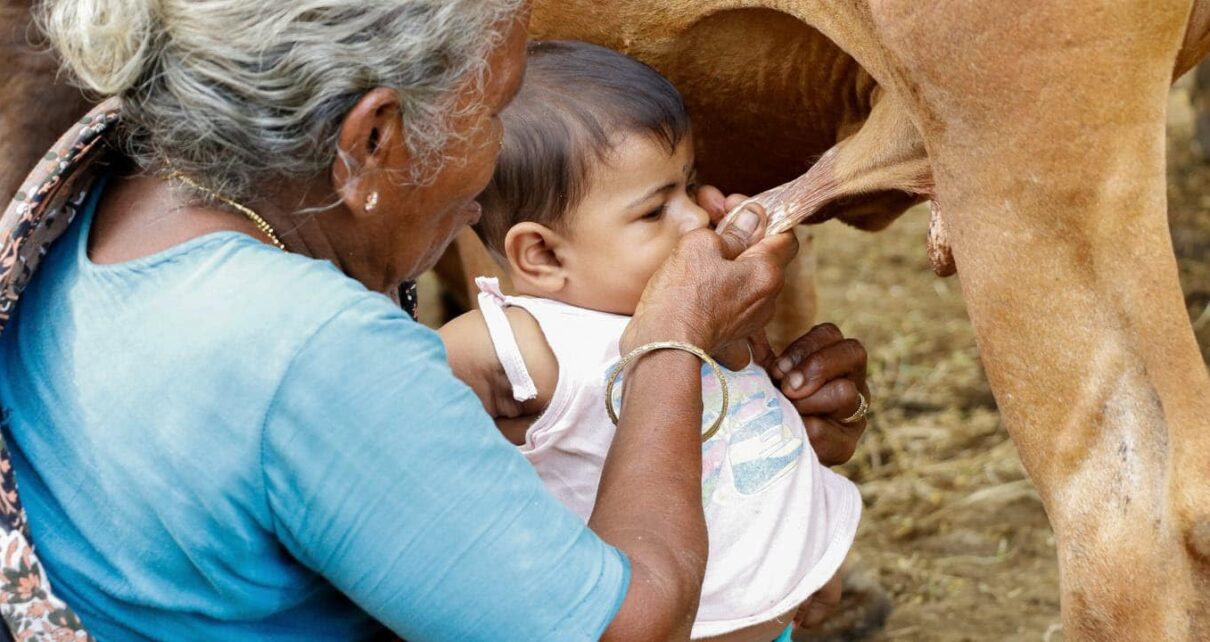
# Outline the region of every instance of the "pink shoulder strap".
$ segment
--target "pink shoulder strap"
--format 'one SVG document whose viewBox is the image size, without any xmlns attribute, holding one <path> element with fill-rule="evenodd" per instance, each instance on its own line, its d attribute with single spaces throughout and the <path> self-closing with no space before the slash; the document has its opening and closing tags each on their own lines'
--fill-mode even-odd
<svg viewBox="0 0 1210 642">
<path fill-rule="evenodd" d="M 508 300 L 500 289 L 498 278 L 476 277 L 475 282 L 479 288 L 478 303 L 498 358 L 512 387 L 513 397 L 516 401 L 528 401 L 537 397 L 536 387 L 525 365 L 523 357 L 503 308 L 508 307 Z"/>
</svg>

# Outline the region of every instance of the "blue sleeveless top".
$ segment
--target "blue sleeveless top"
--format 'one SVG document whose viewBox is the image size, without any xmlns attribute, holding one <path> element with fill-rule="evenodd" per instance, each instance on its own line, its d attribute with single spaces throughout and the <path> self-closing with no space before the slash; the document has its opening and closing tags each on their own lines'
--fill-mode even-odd
<svg viewBox="0 0 1210 642">
<path fill-rule="evenodd" d="M 452 375 L 438 335 L 409 319 L 397 306 L 323 262 L 283 252 L 236 232 L 213 233 L 145 258 L 114 265 L 93 264 L 86 255 L 87 239 L 103 180 L 71 228 L 50 250 L 0 340 L 0 416 L 36 544 L 54 588 L 100 640 L 359 640 L 382 633 L 380 622 L 407 640 L 588 640 L 598 638 L 621 604 L 629 579 L 627 560 L 548 494 L 523 457 L 502 438 L 472 392 Z"/>
</svg>

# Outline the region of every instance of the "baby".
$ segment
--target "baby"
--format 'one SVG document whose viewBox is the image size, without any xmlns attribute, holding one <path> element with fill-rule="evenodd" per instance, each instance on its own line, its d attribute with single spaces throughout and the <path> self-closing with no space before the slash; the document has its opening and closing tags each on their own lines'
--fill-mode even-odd
<svg viewBox="0 0 1210 642">
<path fill-rule="evenodd" d="M 553 494 L 587 521 L 593 509 L 603 464 L 615 431 L 603 401 L 609 372 L 619 360 L 619 340 L 647 282 L 685 233 L 710 225 L 710 218 L 694 197 L 694 153 L 686 111 L 677 90 L 654 70 L 619 53 L 585 43 L 551 42 L 531 44 L 526 78 L 517 99 L 504 111 L 505 137 L 494 179 L 480 198 L 484 214 L 477 230 L 489 249 L 506 268 L 520 296 L 504 296 L 492 279 L 478 279 L 480 309 L 454 320 L 441 330 L 454 372 L 475 390 L 505 436 L 520 448 Z M 789 638 L 790 623 L 798 606 L 833 578 L 852 544 L 862 505 L 855 485 L 821 465 L 807 438 L 800 415 L 759 365 L 751 363 L 738 371 L 725 371 L 731 403 L 720 430 L 702 444 L 702 499 L 709 536 L 709 559 L 692 638 L 768 641 Z M 704 429 L 716 420 L 721 402 L 720 385 L 711 369 L 703 365 Z M 615 387 L 615 407 L 619 407 L 621 385 Z"/>
</svg>

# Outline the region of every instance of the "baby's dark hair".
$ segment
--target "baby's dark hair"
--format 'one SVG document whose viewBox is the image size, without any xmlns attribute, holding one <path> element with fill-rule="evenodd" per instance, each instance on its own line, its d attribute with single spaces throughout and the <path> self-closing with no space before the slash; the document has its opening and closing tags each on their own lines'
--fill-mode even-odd
<svg viewBox="0 0 1210 642">
<path fill-rule="evenodd" d="M 505 234 L 515 224 L 530 220 L 558 230 L 565 214 L 577 206 L 587 191 L 594 162 L 605 162 L 623 134 L 636 133 L 648 136 L 672 153 L 689 131 L 689 120 L 682 97 L 672 84 L 652 68 L 622 54 L 600 46 L 576 41 L 540 41 L 529 44 L 527 68 L 521 91 L 501 115 L 505 130 L 502 150 L 491 182 L 478 199 L 484 211 L 476 230 L 496 259 L 503 259 Z"/>
</svg>

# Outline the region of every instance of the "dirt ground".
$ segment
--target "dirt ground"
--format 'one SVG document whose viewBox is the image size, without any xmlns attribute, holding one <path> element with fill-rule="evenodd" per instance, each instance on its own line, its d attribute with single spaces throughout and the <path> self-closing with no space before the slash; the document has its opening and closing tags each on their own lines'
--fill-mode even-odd
<svg viewBox="0 0 1210 642">
<path fill-rule="evenodd" d="M 813 230 L 818 255 L 820 319 L 837 322 L 848 335 L 863 339 L 871 353 L 870 371 L 875 413 L 861 449 L 843 471 L 859 484 L 867 507 L 855 550 L 860 563 L 889 592 L 895 607 L 884 630 L 867 639 L 875 642 L 1062 641 L 1054 542 L 1040 502 L 1004 430 L 983 373 L 957 281 L 934 278 L 924 254 L 928 211 L 919 207 L 882 234 L 866 234 L 832 222 Z M 1191 148 L 1193 119 L 1184 82 L 1173 93 L 1170 123 L 1170 216 L 1187 302 L 1204 354 L 1210 354 L 1210 166 L 1195 162 Z M 422 309 L 439 309 L 431 276 L 422 283 Z"/>
<path fill-rule="evenodd" d="M 871 355 L 871 385 L 877 411 L 860 450 L 844 471 L 860 485 L 867 508 L 856 547 L 861 559 L 891 594 L 895 607 L 884 631 L 869 639 L 879 641 L 1062 641 L 1054 541 L 1041 505 L 1004 430 L 985 379 L 957 281 L 933 277 L 925 257 L 926 210 L 921 207 L 881 234 L 865 234 L 831 222 L 814 231 L 819 265 L 820 316 L 865 341 Z M 1173 92 L 1169 130 L 1170 218 L 1186 299 L 1204 355 L 1210 354 L 1210 167 L 1195 161 L 1192 151 L 1192 119 L 1185 82 Z"/>
</svg>

